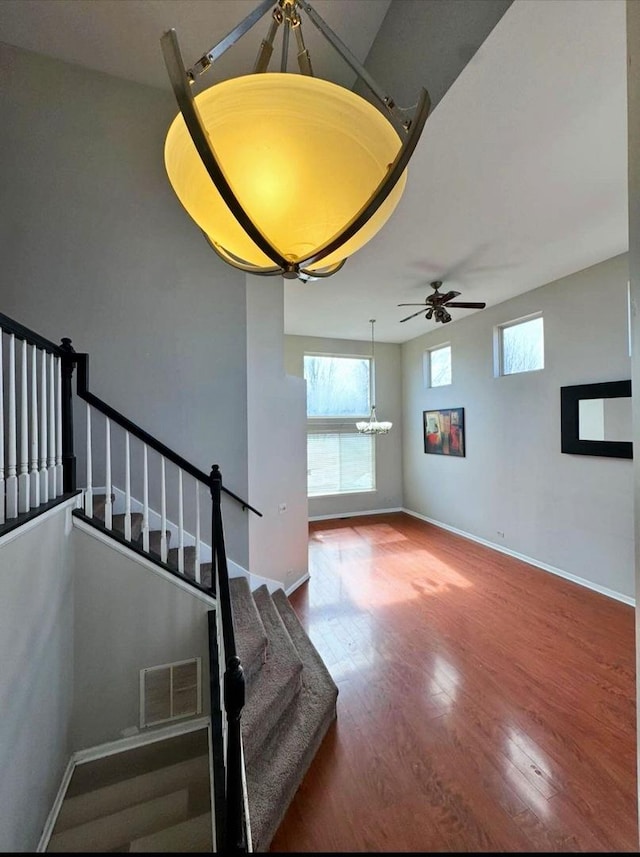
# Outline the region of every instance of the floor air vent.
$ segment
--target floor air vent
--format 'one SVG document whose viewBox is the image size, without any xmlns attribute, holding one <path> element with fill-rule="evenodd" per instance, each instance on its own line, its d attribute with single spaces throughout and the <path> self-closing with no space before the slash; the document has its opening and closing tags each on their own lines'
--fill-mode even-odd
<svg viewBox="0 0 640 857">
<path fill-rule="evenodd" d="M 195 658 L 179 662 L 146 668 L 140 671 L 140 727 L 143 728 L 200 714 L 202 710 L 201 675 L 201 658 Z"/>
</svg>

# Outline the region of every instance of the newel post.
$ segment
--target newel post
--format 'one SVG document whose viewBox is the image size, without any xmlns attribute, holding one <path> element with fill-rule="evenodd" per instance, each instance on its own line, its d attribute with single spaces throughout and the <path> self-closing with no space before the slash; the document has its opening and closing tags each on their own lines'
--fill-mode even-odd
<svg viewBox="0 0 640 857">
<path fill-rule="evenodd" d="M 69 493 L 76 490 L 76 460 L 74 452 L 73 419 L 72 390 L 72 377 L 76 359 L 76 353 L 70 338 L 64 337 L 61 341 L 61 418 L 62 440 L 63 488 L 64 493 Z"/>
</svg>

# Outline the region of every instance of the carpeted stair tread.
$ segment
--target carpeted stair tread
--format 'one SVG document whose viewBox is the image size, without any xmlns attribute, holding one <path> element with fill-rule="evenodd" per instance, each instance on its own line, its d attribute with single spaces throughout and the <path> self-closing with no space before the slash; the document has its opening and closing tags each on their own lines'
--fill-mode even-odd
<svg viewBox="0 0 640 857">
<path fill-rule="evenodd" d="M 338 689 L 317 651 L 299 622 L 282 589 L 272 595 L 273 601 L 288 629 L 304 663 L 301 690 L 287 713 L 281 729 L 274 731 L 258 754 L 246 768 L 253 847 L 253 851 L 268 851 L 271 842 L 286 813 L 328 730 L 335 718 Z"/>
<path fill-rule="evenodd" d="M 211 589 L 212 571 L 212 562 L 205 562 L 200 564 L 200 570 L 201 584 Z"/>
<path fill-rule="evenodd" d="M 279 732 L 283 727 L 284 719 L 283 714 L 300 689 L 303 664 L 266 586 L 262 585 L 252 593 L 268 638 L 267 660 L 247 685 L 245 706 L 242 715 L 242 730 L 245 761 L 248 766 L 255 756 L 261 756 L 263 745 L 274 731 Z"/>
<path fill-rule="evenodd" d="M 162 530 L 151 530 L 149 533 L 149 552 L 157 555 L 158 557 L 161 556 L 161 538 Z M 167 546 L 169 546 L 171 535 L 170 530 L 166 530 Z M 141 548 L 143 544 L 142 534 L 137 541 L 138 544 Z"/>
<path fill-rule="evenodd" d="M 273 593 L 271 597 L 284 623 L 304 665 L 303 682 L 314 681 L 321 682 L 323 686 L 333 686 L 336 699 L 338 694 L 338 688 L 318 651 L 306 632 L 285 593 L 284 589 L 280 588 Z"/>
<path fill-rule="evenodd" d="M 245 676 L 245 682 L 249 684 L 266 659 L 268 642 L 266 631 L 246 577 L 240 576 L 229 579 L 229 586 L 238 655 L 242 663 Z"/>
<path fill-rule="evenodd" d="M 192 579 L 195 579 L 195 566 L 196 550 L 195 545 L 188 545 L 183 548 L 184 569 L 183 573 Z M 167 563 L 178 571 L 178 563 L 179 547 L 168 549 L 168 554 Z"/>
<path fill-rule="evenodd" d="M 136 541 L 140 535 L 142 527 L 143 519 L 142 513 L 131 513 L 131 541 Z M 121 535 L 124 536 L 125 532 L 125 514 L 116 514 L 112 516 L 112 529 L 116 531 Z"/>
<path fill-rule="evenodd" d="M 212 817 L 210 812 L 193 818 L 131 842 L 129 852 L 177 853 L 192 852 L 213 852 Z"/>
<path fill-rule="evenodd" d="M 94 494 L 92 497 L 93 517 L 96 517 L 103 521 L 105 517 L 105 511 L 106 495 L 102 494 Z M 115 494 L 111 493 L 111 498 L 113 504 L 115 501 Z"/>
<path fill-rule="evenodd" d="M 48 852 L 77 852 L 106 851 L 118 848 L 135 838 L 151 834 L 165 827 L 186 820 L 188 816 L 188 789 L 183 790 L 131 805 L 117 812 L 97 818 L 59 833 L 52 835 L 47 848 Z"/>
<path fill-rule="evenodd" d="M 125 779 L 66 798 L 56 819 L 55 834 L 90 821 L 101 816 L 111 815 L 136 803 L 149 800 L 178 790 L 185 787 L 193 788 L 195 783 L 201 788 L 208 788 L 209 780 L 209 755 L 203 755 L 134 776 L 128 775 Z"/>
</svg>

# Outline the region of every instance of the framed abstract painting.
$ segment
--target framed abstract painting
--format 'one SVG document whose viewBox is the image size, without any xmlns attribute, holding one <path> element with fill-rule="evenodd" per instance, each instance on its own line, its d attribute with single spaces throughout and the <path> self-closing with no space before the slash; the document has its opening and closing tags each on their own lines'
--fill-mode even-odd
<svg viewBox="0 0 640 857">
<path fill-rule="evenodd" d="M 464 408 L 449 408 L 451 409 L 429 410 L 423 412 L 424 452 L 428 453 L 461 457 L 465 457 L 464 412 Z"/>
</svg>

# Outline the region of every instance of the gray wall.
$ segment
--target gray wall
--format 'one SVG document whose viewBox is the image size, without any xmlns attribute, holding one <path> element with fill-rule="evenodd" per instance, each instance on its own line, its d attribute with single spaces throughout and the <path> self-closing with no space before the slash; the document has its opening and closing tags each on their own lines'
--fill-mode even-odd
<svg viewBox="0 0 640 857">
<path fill-rule="evenodd" d="M 249 515 L 250 570 L 252 574 L 278 581 L 286 590 L 306 575 L 308 567 L 308 512 L 306 488 L 306 385 L 303 379 L 285 375 L 283 359 L 284 287 L 282 278 L 252 276 L 247 281 L 247 363 L 249 475 L 249 492 L 252 504 L 262 512 L 263 517 Z"/>
<path fill-rule="evenodd" d="M 511 5 L 512 0 L 393 0 L 366 59 L 365 67 L 387 95 L 391 96 L 400 107 L 409 108 L 416 103 L 421 87 L 427 88 L 433 110 L 468 63 L 473 60 L 476 51 Z M 359 80 L 355 90 L 366 97 L 371 96 Z"/>
<path fill-rule="evenodd" d="M 68 523 L 69 509 L 59 507 L 45 520 L 41 519 L 37 526 L 5 537 L 0 544 L 0 709 L 0 852 L 35 852 L 69 759 L 73 688 L 73 617 L 72 554 Z"/>
<path fill-rule="evenodd" d="M 141 564 L 126 557 L 113 547 L 76 528 L 74 532 L 74 684 L 75 688 L 70 749 L 76 751 L 121 738 L 123 730 L 139 725 L 139 673 L 141 669 L 198 657 L 202 657 L 203 713 L 209 712 L 209 671 L 207 617 L 209 605 Z"/>
<path fill-rule="evenodd" d="M 375 401 L 378 420 L 392 420 L 393 426 L 390 433 L 376 438 L 376 491 L 370 493 L 338 495 L 309 499 L 309 517 L 315 517 L 392 509 L 402 507 L 402 408 L 401 385 L 401 354 L 399 345 L 375 342 Z M 340 355 L 371 355 L 371 342 L 296 336 L 285 336 L 285 368 L 288 373 L 303 378 L 303 358 L 305 353 L 322 353 Z"/>
<path fill-rule="evenodd" d="M 628 264 L 625 254 L 482 311 L 460 319 L 403 345 L 404 426 L 403 441 L 405 507 L 421 515 L 530 558 L 630 599 L 634 597 L 633 464 L 631 460 L 562 454 L 560 450 L 560 386 L 629 378 L 631 369 L 628 348 L 627 294 Z M 540 311 L 544 312 L 545 368 L 541 371 L 494 378 L 493 363 L 493 326 Z M 465 407 L 466 458 L 453 458 L 423 453 L 422 413 L 426 408 Z M 453 382 L 449 387 L 427 389 L 423 380 L 423 355 L 426 349 L 445 341 L 451 342 Z"/>
<path fill-rule="evenodd" d="M 70 335 L 77 350 L 91 353 L 91 391 L 205 471 L 218 462 L 230 489 L 246 498 L 247 487 L 245 275 L 219 261 L 174 195 L 164 171 L 163 148 L 166 131 L 177 111 L 173 95 L 0 44 L 2 79 L 0 90 L 0 254 L 3 266 L 0 311 L 55 341 Z M 248 558 L 247 514 L 229 503 L 225 513 L 228 549 L 234 560 L 246 566 Z"/>
</svg>

